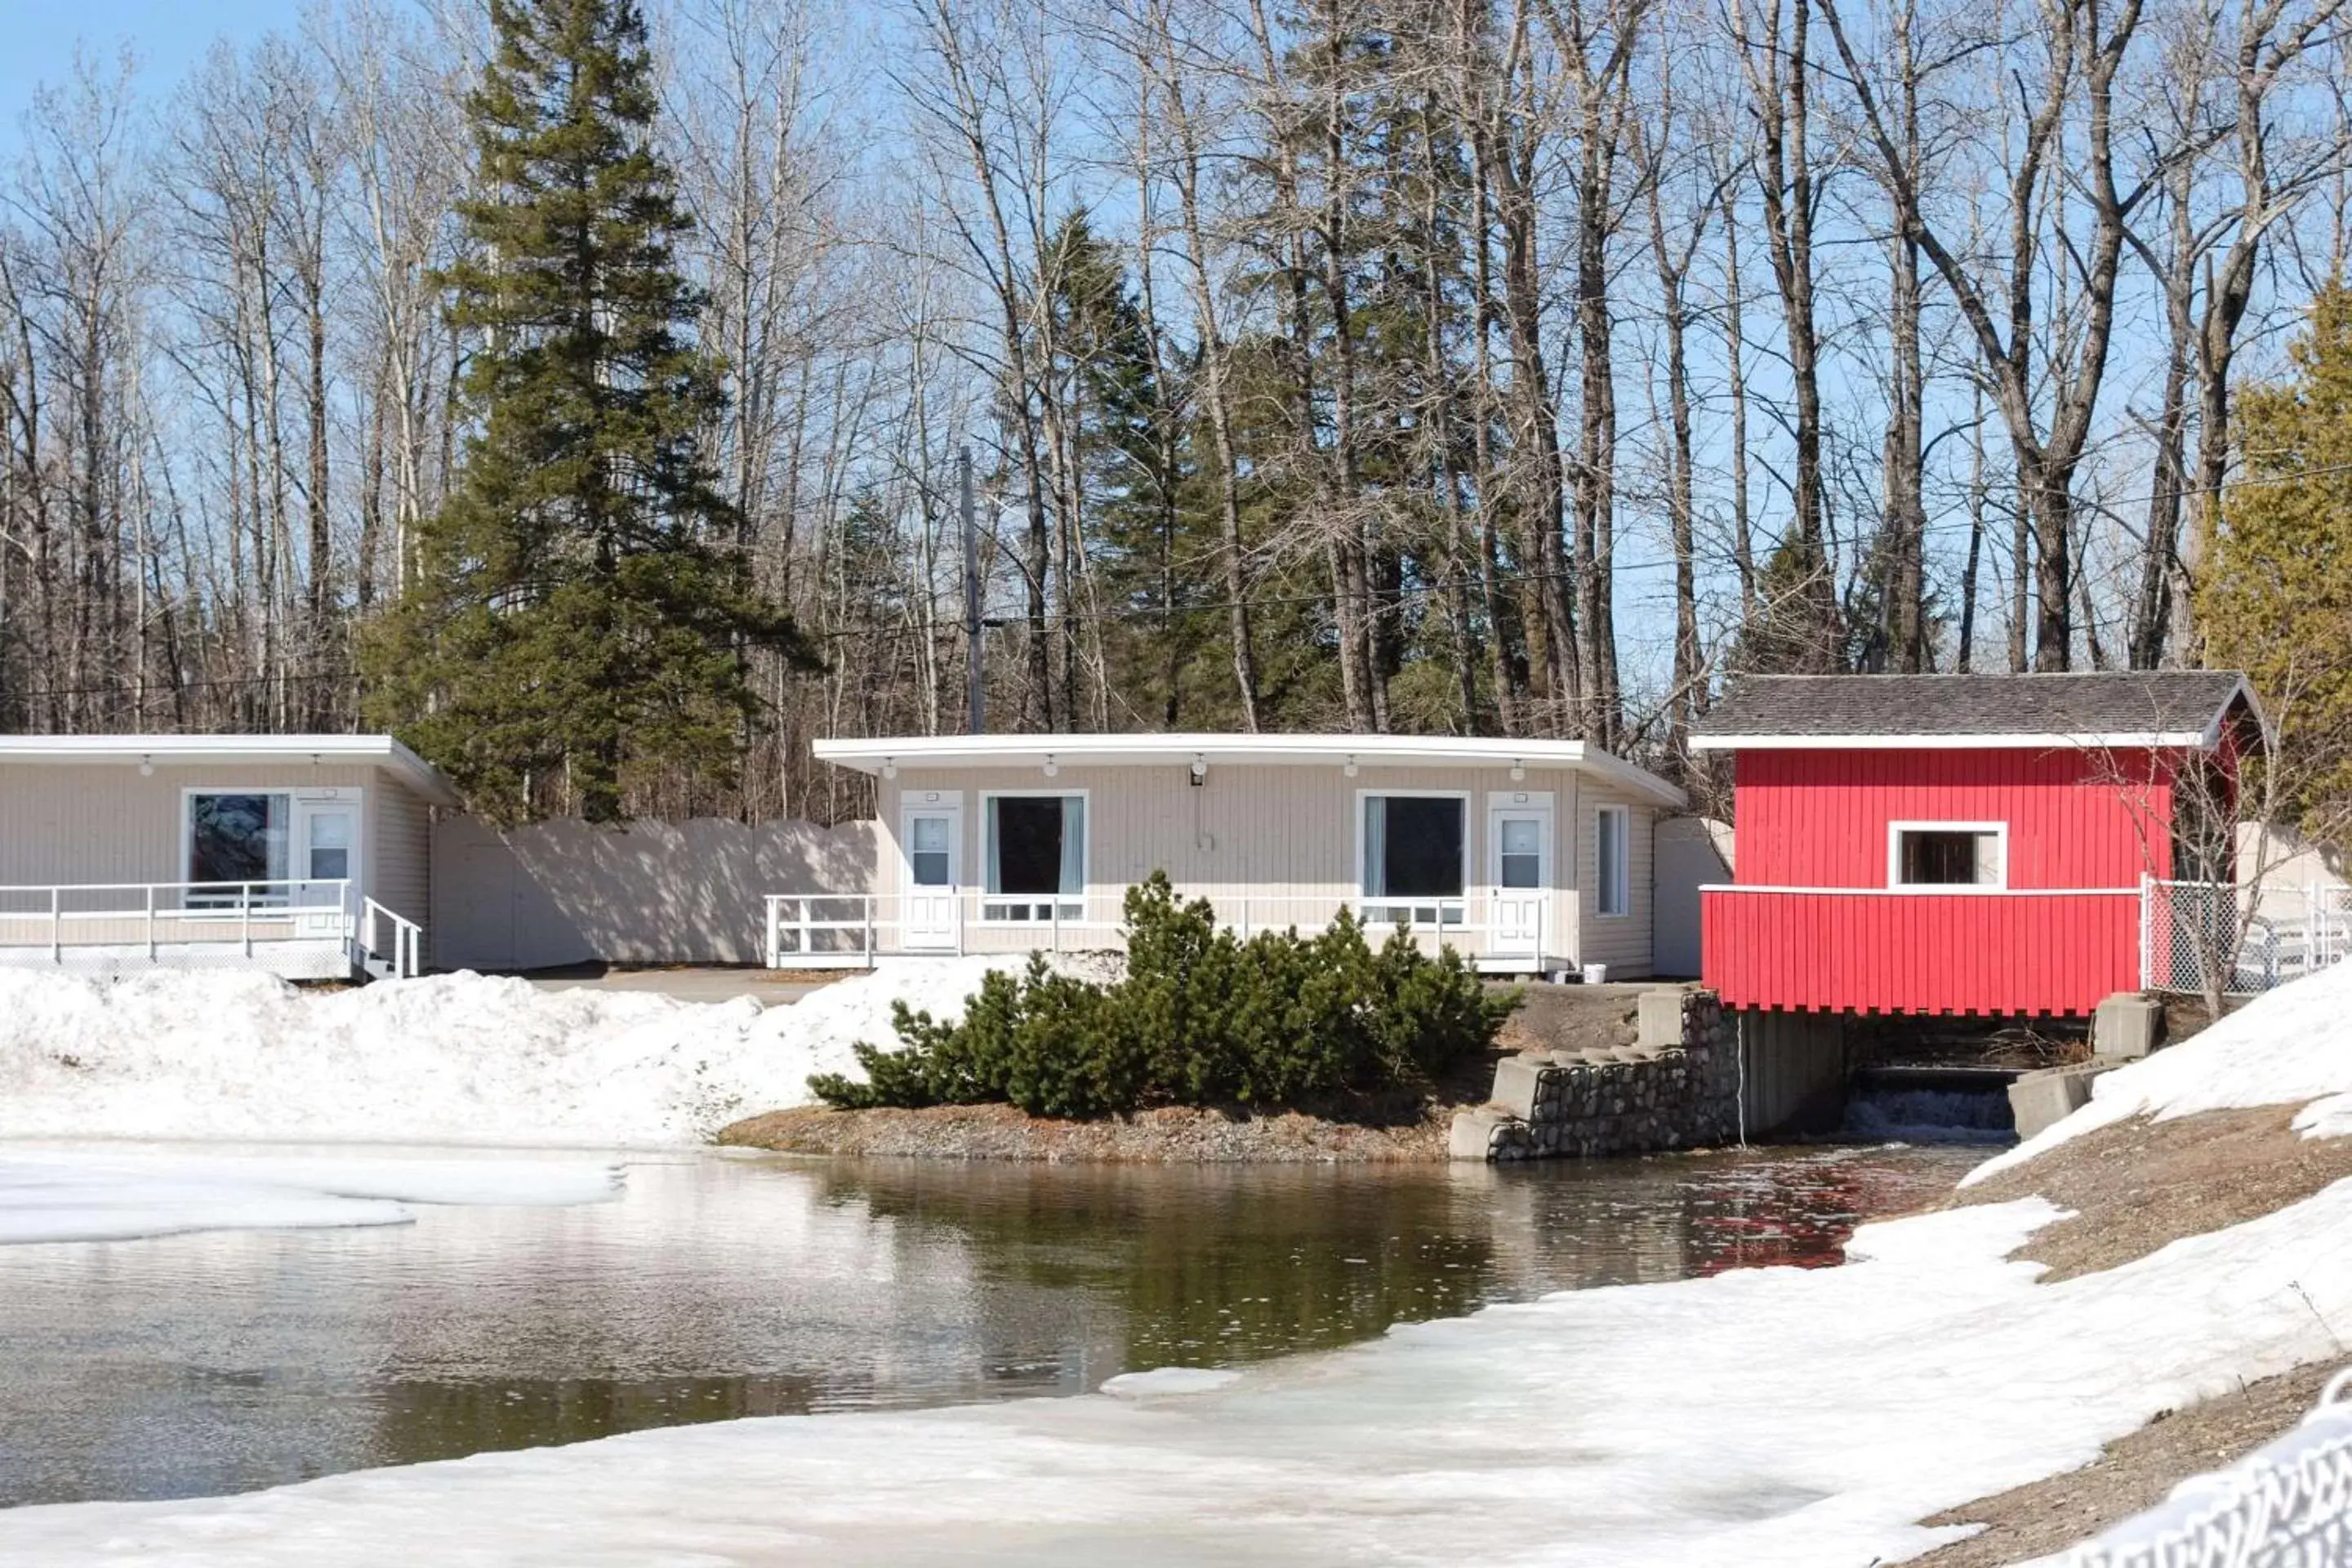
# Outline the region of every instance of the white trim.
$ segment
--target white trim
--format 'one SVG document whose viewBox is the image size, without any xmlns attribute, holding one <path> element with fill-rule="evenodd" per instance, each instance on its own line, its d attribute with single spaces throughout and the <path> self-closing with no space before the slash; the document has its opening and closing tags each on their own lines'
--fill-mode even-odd
<svg viewBox="0 0 2352 1568">
<path fill-rule="evenodd" d="M 1620 803 L 1603 803 L 1594 806 L 1594 916 L 1596 920 L 1629 920 L 1632 914 L 1631 837 L 1631 807 Z M 1603 886 L 1604 865 L 1600 851 L 1600 822 L 1602 816 L 1615 813 L 1621 819 L 1620 840 L 1619 883 L 1614 889 Z M 1620 908 L 1612 910 L 1605 907 L 1604 895 L 1612 890 L 1618 892 Z"/>
<path fill-rule="evenodd" d="M 899 791 L 899 813 L 895 826 L 898 849 L 899 937 L 900 945 L 922 952 L 952 952 L 959 945 L 955 925 L 964 882 L 965 846 L 963 795 L 962 791 L 928 791 L 932 799 L 915 798 L 917 792 Z M 908 829 L 909 817 L 927 815 L 950 818 L 949 881 L 942 889 L 914 883 Z M 924 940 L 916 940 L 912 913 L 919 900 L 929 900 L 944 896 L 949 901 L 949 918 L 942 939 L 933 942 L 930 927 L 920 927 Z"/>
<path fill-rule="evenodd" d="M 457 807 L 460 799 L 446 778 L 404 745 L 389 735 L 300 734 L 277 735 L 166 734 L 163 735 L 55 736 L 0 735 L 0 763 L 58 763 L 114 762 L 243 766 L 298 763 L 381 766 L 392 770 L 436 805 Z"/>
<path fill-rule="evenodd" d="M 1887 827 L 1886 889 L 1890 890 L 1926 890 L 1982 894 L 2007 890 L 2011 872 L 2009 824 L 2005 821 L 1919 819 L 1888 821 Z M 1900 845 L 1902 835 L 1908 832 L 1992 834 L 1998 841 L 2000 879 L 1998 883 L 1937 884 L 1915 884 L 1900 881 L 1901 860 Z"/>
<path fill-rule="evenodd" d="M 2057 732 L 1853 734 L 1694 734 L 1688 742 L 1691 751 L 1789 750 L 1884 751 L 2015 750 L 2210 749 L 2218 741 L 2219 717 L 2209 731 L 2139 731 L 2071 735 Z"/>
<path fill-rule="evenodd" d="M 1351 760 L 1360 767 L 1439 766 L 1586 770 L 1678 809 L 1688 804 L 1685 793 L 1658 776 L 1579 741 L 1351 734 L 1161 732 L 1158 733 L 967 735 L 818 739 L 811 746 L 816 759 L 871 773 L 894 766 L 1043 768 L 1049 757 L 1059 766 L 1190 766 L 1196 759 L 1209 765 L 1343 765 Z"/>
<path fill-rule="evenodd" d="M 1454 789 L 1374 788 L 1357 789 L 1353 816 L 1354 883 L 1358 903 L 1383 905 L 1444 902 L 1449 899 L 1468 900 L 1474 886 L 1473 791 Z M 1376 796 L 1383 798 L 1454 799 L 1462 804 L 1462 893 L 1455 895 L 1410 895 L 1373 894 L 1365 885 L 1365 841 L 1369 799 Z"/>
<path fill-rule="evenodd" d="M 1808 886 L 1736 884 L 1702 884 L 1697 890 L 1703 893 L 1789 895 L 1846 895 L 1873 897 L 1948 896 L 2024 898 L 2063 897 L 2140 897 L 2139 888 L 2064 888 L 2030 889 L 1976 887 L 1962 885 L 1909 885 L 1899 887 Z"/>
<path fill-rule="evenodd" d="M 980 927 L 1033 929 L 1053 923 L 1069 924 L 1083 921 L 1091 880 L 1092 842 L 1097 824 L 1088 787 L 979 790 L 974 842 L 979 856 L 972 884 L 977 910 L 973 924 Z M 1084 806 L 1080 855 L 1080 887 L 1076 896 L 1057 893 L 1050 900 L 1058 908 L 1075 897 L 1080 911 L 1076 920 L 1055 922 L 989 918 L 986 911 L 990 902 L 1049 902 L 1038 895 L 992 893 L 987 889 L 989 800 L 999 798 L 1074 798 L 1079 799 Z"/>
</svg>

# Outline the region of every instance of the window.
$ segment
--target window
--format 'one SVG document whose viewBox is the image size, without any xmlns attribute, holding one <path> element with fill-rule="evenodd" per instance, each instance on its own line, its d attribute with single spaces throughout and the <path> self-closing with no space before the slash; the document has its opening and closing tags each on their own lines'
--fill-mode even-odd
<svg viewBox="0 0 2352 1568">
<path fill-rule="evenodd" d="M 1541 823 L 1533 817 L 1503 817 L 1500 822 L 1498 851 L 1500 886 L 1506 889 L 1537 889 L 1540 884 L 1541 847 Z"/>
<path fill-rule="evenodd" d="M 1596 914 L 1605 917 L 1624 916 L 1630 912 L 1630 812 L 1624 806 L 1606 806 L 1597 809 L 1595 826 Z"/>
<path fill-rule="evenodd" d="M 1998 889 L 2005 887 L 2006 825 L 1991 823 L 1896 823 L 1890 826 L 1890 888 L 1966 888 Z"/>
<path fill-rule="evenodd" d="M 1083 919 L 1086 870 L 1086 800 L 1082 795 L 996 795 L 986 797 L 986 879 L 983 920 L 1020 921 Z"/>
<path fill-rule="evenodd" d="M 944 815 L 928 815 L 910 817 L 908 857 L 911 885 L 925 888 L 948 887 L 951 881 L 950 822 Z"/>
<path fill-rule="evenodd" d="M 197 883 L 278 882 L 289 878 L 291 816 L 291 797 L 284 792 L 190 792 L 186 796 L 187 861 L 186 880 Z M 192 892 L 189 901 L 236 902 L 240 894 L 234 888 Z"/>
<path fill-rule="evenodd" d="M 1460 795 L 1362 795 L 1361 887 L 1366 923 L 1461 924 L 1467 919 L 1463 900 L 1466 879 L 1466 797 Z"/>
</svg>

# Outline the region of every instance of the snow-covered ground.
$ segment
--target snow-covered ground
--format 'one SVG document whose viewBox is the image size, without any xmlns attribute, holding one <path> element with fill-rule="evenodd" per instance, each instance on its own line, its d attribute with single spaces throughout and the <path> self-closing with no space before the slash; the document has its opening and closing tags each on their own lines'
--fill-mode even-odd
<svg viewBox="0 0 2352 1568">
<path fill-rule="evenodd" d="M 0 969 L 0 1137 L 211 1138 L 610 1147 L 692 1144 L 735 1118 L 806 1102 L 809 1074 L 852 1069 L 854 1043 L 894 1044 L 889 1005 L 896 998 L 951 1016 L 997 958 L 914 963 L 838 982 L 792 1005 L 763 1009 L 753 1000 L 697 1005 L 656 995 L 589 990 L 541 991 L 520 980 L 457 973 L 319 994 L 255 973 L 157 973 L 114 981 Z"/>
<path fill-rule="evenodd" d="M 1739 1271 L 1679 1283 L 1580 1291 L 1392 1331 L 1378 1342 L 1212 1377 L 1147 1373 L 1089 1397 L 929 1412 L 750 1420 L 337 1478 L 229 1500 L 16 1510 L 0 1514 L 0 1560 L 14 1564 L 275 1565 L 769 1563 L 1224 1564 L 1861 1564 L 1901 1559 L 1958 1533 L 1914 1522 L 1938 1510 L 2077 1464 L 2160 1411 L 2305 1362 L 2340 1356 L 2352 1327 L 2352 1182 L 2245 1225 L 2178 1242 L 2138 1262 L 2048 1286 L 2006 1255 L 2058 1211 L 2036 1198 L 1866 1226 L 1843 1269 Z M 2243 1101 L 2304 1103 L 2352 1093 L 2352 972 L 2338 972 L 2256 1002 L 2226 1028 L 2106 1079 L 2083 1126 L 2130 1106 L 2164 1112 Z"/>
<path fill-rule="evenodd" d="M 2165 1120 L 2210 1110 L 2283 1105 L 2304 1107 L 2295 1122 L 2308 1137 L 2352 1134 L 2352 963 L 2340 963 L 2254 1000 L 2189 1040 L 2095 1079 L 2091 1103 L 1970 1173 L 1965 1185 L 2025 1162 L 2075 1137 L 2138 1115 Z"/>
<path fill-rule="evenodd" d="M 589 1162 L 496 1158 L 295 1156 L 260 1151 L 223 1153 L 115 1149 L 0 1149 L 0 1245 L 59 1241 L 131 1239 L 216 1229 L 297 1228 L 402 1224 L 414 1218 L 412 1205 L 570 1205 L 615 1196 L 623 1176 L 614 1165 Z"/>
</svg>

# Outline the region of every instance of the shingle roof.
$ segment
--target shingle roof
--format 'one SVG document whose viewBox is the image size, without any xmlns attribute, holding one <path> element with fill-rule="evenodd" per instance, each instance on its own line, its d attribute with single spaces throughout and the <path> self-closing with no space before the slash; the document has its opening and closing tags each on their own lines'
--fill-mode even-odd
<svg viewBox="0 0 2352 1568">
<path fill-rule="evenodd" d="M 2246 683 L 2235 671 L 2170 670 L 2092 673 L 1746 677 L 1736 679 L 1717 703 L 1692 727 L 1694 742 L 1706 750 L 1850 738 L 1881 746 L 1906 737 L 1988 744 L 2127 743 L 2192 744 L 2209 732 Z"/>
</svg>

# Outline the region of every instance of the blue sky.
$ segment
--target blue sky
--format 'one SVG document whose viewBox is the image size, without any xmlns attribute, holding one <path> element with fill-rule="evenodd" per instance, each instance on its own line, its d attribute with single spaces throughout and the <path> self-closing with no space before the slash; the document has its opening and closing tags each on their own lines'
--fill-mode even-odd
<svg viewBox="0 0 2352 1568">
<path fill-rule="evenodd" d="M 169 88 L 199 58 L 216 37 L 250 40 L 274 29 L 291 29 L 303 8 L 303 0 L 0 0 L 0 147 L 16 143 L 18 122 L 39 83 L 61 80 L 68 74 L 78 40 L 97 55 L 110 58 L 126 40 L 141 63 L 141 75 L 151 88 Z"/>
</svg>

